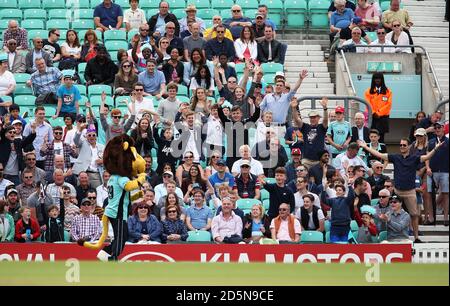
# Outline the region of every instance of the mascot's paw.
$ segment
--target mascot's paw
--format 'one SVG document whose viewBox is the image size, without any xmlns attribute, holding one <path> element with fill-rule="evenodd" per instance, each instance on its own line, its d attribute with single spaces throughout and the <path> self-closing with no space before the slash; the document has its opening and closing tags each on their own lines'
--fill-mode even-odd
<svg viewBox="0 0 450 306">
<path fill-rule="evenodd" d="M 77 244 L 80 246 L 84 246 L 85 240 L 83 239 L 79 239 L 78 241 L 77 239 Z"/>
<path fill-rule="evenodd" d="M 103 250 L 101 250 L 97 255 L 97 257 L 100 261 L 107 262 L 109 261 L 110 254 L 109 254 Z"/>
</svg>

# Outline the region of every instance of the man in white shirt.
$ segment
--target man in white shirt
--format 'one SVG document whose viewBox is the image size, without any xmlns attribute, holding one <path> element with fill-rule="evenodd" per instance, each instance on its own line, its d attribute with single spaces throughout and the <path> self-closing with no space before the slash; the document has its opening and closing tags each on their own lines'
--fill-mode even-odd
<svg viewBox="0 0 450 306">
<path fill-rule="evenodd" d="M 382 27 L 376 30 L 377 36 L 378 38 L 369 45 L 373 45 L 394 46 L 394 45 L 390 40 L 386 40 L 386 30 Z M 381 47 L 371 47 L 373 48 L 369 48 L 368 52 L 371 53 L 382 53 L 380 52 L 389 53 L 395 53 L 395 48 L 383 48 L 383 51 Z"/>
<path fill-rule="evenodd" d="M 279 215 L 271 221 L 270 227 L 272 238 L 279 241 L 285 241 L 298 243 L 300 241 L 301 229 L 301 225 L 299 221 L 294 216 L 290 214 L 290 206 L 286 203 L 282 203 L 279 207 Z"/>
<path fill-rule="evenodd" d="M 366 171 L 368 171 L 369 170 L 364 160 L 359 157 L 358 154 L 359 149 L 358 144 L 354 143 L 350 143 L 348 147 L 346 152 L 339 154 L 333 161 L 333 165 L 336 169 L 340 171 L 341 176 L 344 177 L 345 174 L 346 176 L 346 169 L 350 166 L 363 166 Z"/>
<path fill-rule="evenodd" d="M 103 207 L 103 203 L 106 198 L 108 198 L 108 190 L 107 185 L 110 177 L 110 173 L 108 171 L 104 171 L 102 175 L 102 179 L 103 181 L 102 185 L 98 186 L 96 189 L 97 197 L 96 202 L 97 206 L 102 207 Z"/>
<path fill-rule="evenodd" d="M 129 31 L 132 29 L 138 29 L 140 25 L 145 24 L 147 23 L 144 11 L 142 9 L 138 8 L 139 4 L 139 0 L 131 0 L 129 1 L 130 5 L 130 9 L 126 10 L 124 14 L 124 21 L 126 28 L 127 33 Z"/>
<path fill-rule="evenodd" d="M 147 111 L 155 112 L 155 110 L 153 102 L 153 98 L 150 97 L 152 96 L 144 97 L 144 86 L 142 83 L 138 82 L 134 85 L 134 90 L 131 96 L 132 102 L 134 99 L 135 110 L 136 116 L 135 121 L 132 126 L 131 128 L 134 129 L 142 117 L 143 113 Z M 131 116 L 131 112 L 129 110 L 129 116 Z"/>
<path fill-rule="evenodd" d="M 361 39 L 362 30 L 358 27 L 354 27 L 352 30 L 352 39 L 350 39 L 344 42 L 342 46 L 342 47 L 352 45 L 368 45 L 363 41 Z M 356 53 L 366 53 L 368 52 L 368 48 L 362 47 L 357 47 L 356 49 Z"/>
<path fill-rule="evenodd" d="M 170 171 L 165 171 L 163 175 L 163 183 L 158 185 L 154 188 L 155 194 L 155 203 L 158 203 L 161 198 L 167 195 L 167 185 L 170 183 L 176 185 L 175 181 L 173 179 L 173 173 Z M 179 198 L 183 199 L 183 194 L 180 188 L 176 186 L 175 191 L 175 192 Z"/>
<path fill-rule="evenodd" d="M 241 159 L 236 161 L 233 165 L 232 168 L 232 172 L 233 176 L 235 176 L 239 174 L 241 170 L 241 164 L 243 160 L 247 160 L 250 162 L 251 170 L 251 174 L 258 176 L 263 175 L 264 173 L 262 163 L 255 159 L 251 157 L 251 151 L 250 146 L 246 145 L 244 145 L 240 147 L 239 152 L 241 156 Z"/>
</svg>

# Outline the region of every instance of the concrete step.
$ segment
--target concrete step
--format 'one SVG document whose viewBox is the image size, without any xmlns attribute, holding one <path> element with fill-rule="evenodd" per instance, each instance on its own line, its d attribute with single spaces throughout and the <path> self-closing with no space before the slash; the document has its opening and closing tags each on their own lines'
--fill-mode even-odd
<svg viewBox="0 0 450 306">
<path fill-rule="evenodd" d="M 311 77 L 309 78 L 305 78 L 307 79 L 303 80 L 302 84 L 311 83 L 318 84 L 322 84 L 326 83 L 330 84 L 331 83 L 331 79 L 329 77 L 327 78 L 323 78 Z M 295 79 L 291 79 L 294 81 L 295 81 Z"/>
<path fill-rule="evenodd" d="M 301 62 L 305 61 L 312 62 L 317 62 L 324 61 L 324 56 L 308 56 L 310 55 L 304 56 L 298 56 L 294 54 L 291 54 L 287 53 L 286 56 L 286 61 L 290 61 Z"/>
<path fill-rule="evenodd" d="M 431 6 L 435 7 L 436 6 L 445 7 L 445 3 L 443 1 L 433 0 L 426 0 L 422 1 L 412 0 L 405 0 L 401 2 L 406 6 L 404 7 L 417 6 Z"/>
<path fill-rule="evenodd" d="M 425 27 L 429 26 L 432 27 L 445 28 L 449 28 L 449 23 L 444 22 L 439 20 L 440 21 L 430 21 L 422 20 L 416 21 L 414 18 L 413 23 L 414 21 L 413 29 Z"/>
<path fill-rule="evenodd" d="M 289 60 L 291 61 L 286 61 L 284 66 L 286 71 L 287 70 L 292 69 L 296 71 L 299 70 L 299 67 L 326 67 L 326 62 L 322 61 L 315 62 L 305 61 L 298 61 L 291 59 Z"/>
<path fill-rule="evenodd" d="M 305 51 L 303 50 L 310 51 L 320 51 L 322 50 L 320 45 L 318 44 L 310 45 L 290 44 L 288 46 L 288 53 L 291 51 Z"/>
<path fill-rule="evenodd" d="M 299 72 L 301 68 L 305 68 L 310 72 L 308 73 L 323 72 L 328 72 L 328 68 L 325 66 L 321 67 L 316 66 L 312 66 L 308 67 L 309 66 L 300 67 L 299 65 L 299 69 L 298 67 L 296 74 L 298 77 L 298 70 Z M 293 71 L 292 73 L 294 73 Z"/>
<path fill-rule="evenodd" d="M 448 243 L 449 241 L 449 237 L 447 236 L 421 236 L 419 237 L 422 242 L 429 243 Z M 414 241 L 414 237 L 412 236 L 411 236 L 408 238 L 412 241 Z"/>
<path fill-rule="evenodd" d="M 429 37 L 431 32 L 427 30 L 423 29 L 421 30 L 415 30 L 411 31 L 411 34 L 413 38 L 413 42 L 414 41 L 414 37 Z M 438 31 L 432 32 L 433 37 L 442 38 L 447 38 L 449 37 L 449 33 L 448 30 L 444 31 L 440 30 L 442 31 Z"/>
<path fill-rule="evenodd" d="M 433 16 L 433 14 L 444 14 L 444 9 L 443 11 L 441 7 L 438 7 L 427 5 L 426 8 L 425 8 L 421 6 L 411 6 L 405 7 L 405 8 L 411 16 L 412 15 L 415 13 L 420 14 L 420 13 L 424 14 L 425 13 L 430 16 Z"/>
<path fill-rule="evenodd" d="M 310 89 L 306 90 L 300 90 L 300 93 L 295 96 L 298 98 L 309 96 L 316 96 L 321 97 L 325 96 L 334 95 L 334 90 L 316 89 Z"/>
</svg>

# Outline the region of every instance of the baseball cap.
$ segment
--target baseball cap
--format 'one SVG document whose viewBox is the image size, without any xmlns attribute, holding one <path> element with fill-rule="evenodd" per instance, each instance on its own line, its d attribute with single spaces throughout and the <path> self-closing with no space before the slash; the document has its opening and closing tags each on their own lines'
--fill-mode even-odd
<svg viewBox="0 0 450 306">
<path fill-rule="evenodd" d="M 12 125 L 16 125 L 14 124 L 20 123 L 22 125 L 23 125 L 22 123 L 23 122 L 17 119 L 15 120 L 10 124 Z"/>
<path fill-rule="evenodd" d="M 249 161 L 247 160 L 242 160 L 240 166 L 241 167 L 245 165 L 250 167 L 251 165 Z"/>
<path fill-rule="evenodd" d="M 79 121 L 86 120 L 86 117 L 82 114 L 78 114 L 76 117 L 76 121 L 78 122 Z"/>
<path fill-rule="evenodd" d="M 368 215 L 372 216 L 376 214 L 376 209 L 373 207 L 368 205 L 364 205 L 360 208 L 361 214 L 370 214 Z"/>
<path fill-rule="evenodd" d="M 63 70 L 62 72 L 63 78 L 73 78 L 74 76 L 74 71 L 72 70 Z"/>
<path fill-rule="evenodd" d="M 442 126 L 446 125 L 445 124 L 445 122 L 443 121 L 439 121 L 435 123 L 434 122 L 433 126 L 437 125 Z"/>
<path fill-rule="evenodd" d="M 7 191 L 7 195 L 5 196 L 9 196 L 11 193 L 15 193 L 18 194 L 18 191 L 15 189 L 10 189 Z"/>
<path fill-rule="evenodd" d="M 315 110 L 313 110 L 308 113 L 308 117 L 313 117 L 320 116 L 319 112 Z"/>
<path fill-rule="evenodd" d="M 1 53 L 0 56 L 0 62 L 3 62 L 8 61 L 8 57 L 6 53 Z"/>
<path fill-rule="evenodd" d="M 258 17 L 263 17 L 264 19 L 264 15 L 261 13 L 256 13 L 255 17 L 257 18 Z"/>
<path fill-rule="evenodd" d="M 189 4 L 186 8 L 185 10 L 186 12 L 191 11 L 197 11 L 196 6 L 192 4 Z"/>
<path fill-rule="evenodd" d="M 392 201 L 402 202 L 401 198 L 397 195 L 395 194 L 394 194 L 390 197 L 389 201 L 391 202 Z"/>
<path fill-rule="evenodd" d="M 345 112 L 345 108 L 342 106 L 337 106 L 335 110 L 335 113 L 343 113 Z"/>
<path fill-rule="evenodd" d="M 301 155 L 301 150 L 298 148 L 293 148 L 291 152 L 291 155 Z"/>
<path fill-rule="evenodd" d="M 225 160 L 221 159 L 220 158 L 217 162 L 217 165 L 226 165 L 226 164 Z"/>
<path fill-rule="evenodd" d="M 162 174 L 165 175 L 167 174 L 173 177 L 173 173 L 170 171 L 166 171 Z"/>
<path fill-rule="evenodd" d="M 284 72 L 280 71 L 279 71 L 275 73 L 275 78 L 280 77 L 285 78 L 285 76 Z"/>
<path fill-rule="evenodd" d="M 425 129 L 423 128 L 419 128 L 415 131 L 414 136 L 420 135 L 418 136 L 425 136 L 427 133 Z"/>
<path fill-rule="evenodd" d="M 80 204 L 81 207 L 84 203 L 89 203 L 89 206 L 91 204 L 91 200 L 87 198 L 83 198 Z"/>
</svg>

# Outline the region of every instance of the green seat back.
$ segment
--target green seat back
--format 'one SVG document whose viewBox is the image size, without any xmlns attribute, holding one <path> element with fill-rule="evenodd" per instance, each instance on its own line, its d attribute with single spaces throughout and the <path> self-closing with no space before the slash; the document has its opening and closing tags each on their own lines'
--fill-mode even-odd
<svg viewBox="0 0 450 306">
<path fill-rule="evenodd" d="M 324 238 L 322 233 L 318 231 L 303 231 L 301 235 L 301 243 L 323 243 Z"/>
<path fill-rule="evenodd" d="M 203 231 L 199 230 L 200 231 L 189 231 L 188 234 L 187 242 L 210 242 L 211 240 L 211 233 L 207 231 Z"/>
</svg>

